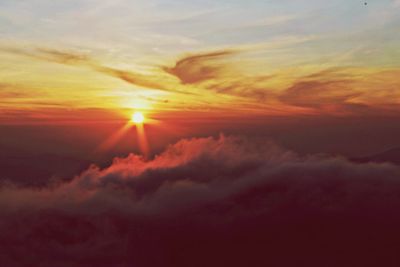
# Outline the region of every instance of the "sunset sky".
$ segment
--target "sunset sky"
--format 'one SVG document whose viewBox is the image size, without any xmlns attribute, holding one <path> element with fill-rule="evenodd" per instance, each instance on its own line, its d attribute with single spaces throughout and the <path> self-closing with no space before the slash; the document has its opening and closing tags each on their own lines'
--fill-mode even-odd
<svg viewBox="0 0 400 267">
<path fill-rule="evenodd" d="M 33 0 L 0 0 L 0 267 L 13 267 L 382 267 L 399 267 L 400 261 L 400 0 Z"/>
<path fill-rule="evenodd" d="M 50 1 L 40 0 L 26 1 L 2 0 L 0 4 L 0 50 L 1 86 L 0 123 L 58 122 L 62 120 L 105 120 L 127 118 L 134 109 L 146 110 L 159 116 L 190 114 L 198 116 L 232 115 L 242 117 L 280 115 L 292 116 L 329 114 L 348 116 L 380 112 L 398 113 L 400 101 L 399 43 L 400 1 L 370 1 L 367 6 L 361 1 L 316 1 L 312 0 L 280 1 L 107 1 Z"/>
</svg>

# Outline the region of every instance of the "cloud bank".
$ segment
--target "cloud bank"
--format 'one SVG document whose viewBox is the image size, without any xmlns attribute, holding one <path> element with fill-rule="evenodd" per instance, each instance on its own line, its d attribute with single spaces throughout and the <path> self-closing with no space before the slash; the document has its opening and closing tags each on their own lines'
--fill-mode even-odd
<svg viewBox="0 0 400 267">
<path fill-rule="evenodd" d="M 144 161 L 138 154 L 115 159 L 109 167 L 103 169 L 93 166 L 66 183 L 52 183 L 40 189 L 20 187 L 4 182 L 0 192 L 0 261 L 7 266 L 239 266 L 376 266 L 380 265 L 393 266 L 399 262 L 397 241 L 400 236 L 398 228 L 400 217 L 396 211 L 400 208 L 400 166 L 386 164 L 356 164 L 341 158 L 318 156 L 301 157 L 267 142 L 251 141 L 242 138 L 221 136 L 217 138 L 204 138 L 181 140 L 150 161 Z"/>
</svg>

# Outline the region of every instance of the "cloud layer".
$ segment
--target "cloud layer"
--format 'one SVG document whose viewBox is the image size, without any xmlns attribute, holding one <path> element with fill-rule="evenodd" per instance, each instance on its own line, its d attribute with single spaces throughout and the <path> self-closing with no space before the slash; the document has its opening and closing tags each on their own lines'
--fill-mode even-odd
<svg viewBox="0 0 400 267">
<path fill-rule="evenodd" d="M 354 266 L 376 266 L 384 262 L 386 267 L 399 262 L 396 241 L 400 236 L 397 225 L 400 221 L 400 217 L 395 211 L 400 208 L 400 167 L 388 164 L 355 164 L 344 159 L 321 156 L 301 157 L 267 142 L 251 142 L 242 138 L 220 136 L 216 139 L 208 138 L 181 140 L 151 161 L 146 161 L 136 155 L 116 159 L 109 167 L 103 169 L 93 166 L 67 183 L 52 183 L 40 190 L 3 183 L 0 193 L 0 240 L 0 260 L 7 266 L 227 266 Z"/>
</svg>

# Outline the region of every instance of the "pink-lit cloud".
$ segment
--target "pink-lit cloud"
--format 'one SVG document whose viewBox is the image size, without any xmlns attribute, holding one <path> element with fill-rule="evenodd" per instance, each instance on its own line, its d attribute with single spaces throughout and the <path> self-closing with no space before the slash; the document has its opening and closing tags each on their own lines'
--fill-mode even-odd
<svg viewBox="0 0 400 267">
<path fill-rule="evenodd" d="M 300 260 L 309 266 L 330 259 L 331 264 L 341 265 L 349 258 L 361 256 L 366 249 L 373 249 L 379 257 L 393 256 L 397 250 L 389 245 L 400 236 L 396 226 L 400 218 L 393 210 L 400 208 L 400 167 L 395 165 L 370 163 L 362 164 L 353 163 L 344 159 L 316 155 L 301 157 L 267 142 L 251 142 L 242 138 L 221 136 L 217 139 L 209 138 L 182 140 L 170 146 L 161 154 L 148 162 L 136 154 L 124 158 L 116 158 L 110 166 L 103 169 L 93 166 L 68 182 L 50 184 L 43 188 L 35 189 L 7 184 L 2 185 L 0 195 L 1 220 L 0 227 L 1 248 L 0 259 L 7 266 L 200 266 L 245 266 L 249 263 L 269 264 L 287 266 Z M 359 261 L 377 263 L 377 259 L 367 254 Z M 295 256 L 283 258 L 282 251 Z M 336 254 L 335 249 L 343 249 L 342 254 Z M 372 227 L 376 230 L 375 235 L 368 230 Z M 371 243 L 363 243 L 364 237 Z"/>
</svg>

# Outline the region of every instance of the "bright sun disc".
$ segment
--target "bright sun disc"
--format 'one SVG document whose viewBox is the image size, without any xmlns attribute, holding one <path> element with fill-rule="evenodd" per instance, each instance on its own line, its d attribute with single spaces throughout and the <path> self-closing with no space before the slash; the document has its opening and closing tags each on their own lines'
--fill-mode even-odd
<svg viewBox="0 0 400 267">
<path fill-rule="evenodd" d="M 143 123 L 145 118 L 144 117 L 142 113 L 140 112 L 135 112 L 132 116 L 131 120 L 133 120 L 131 121 L 137 124 L 139 124 Z"/>
</svg>

